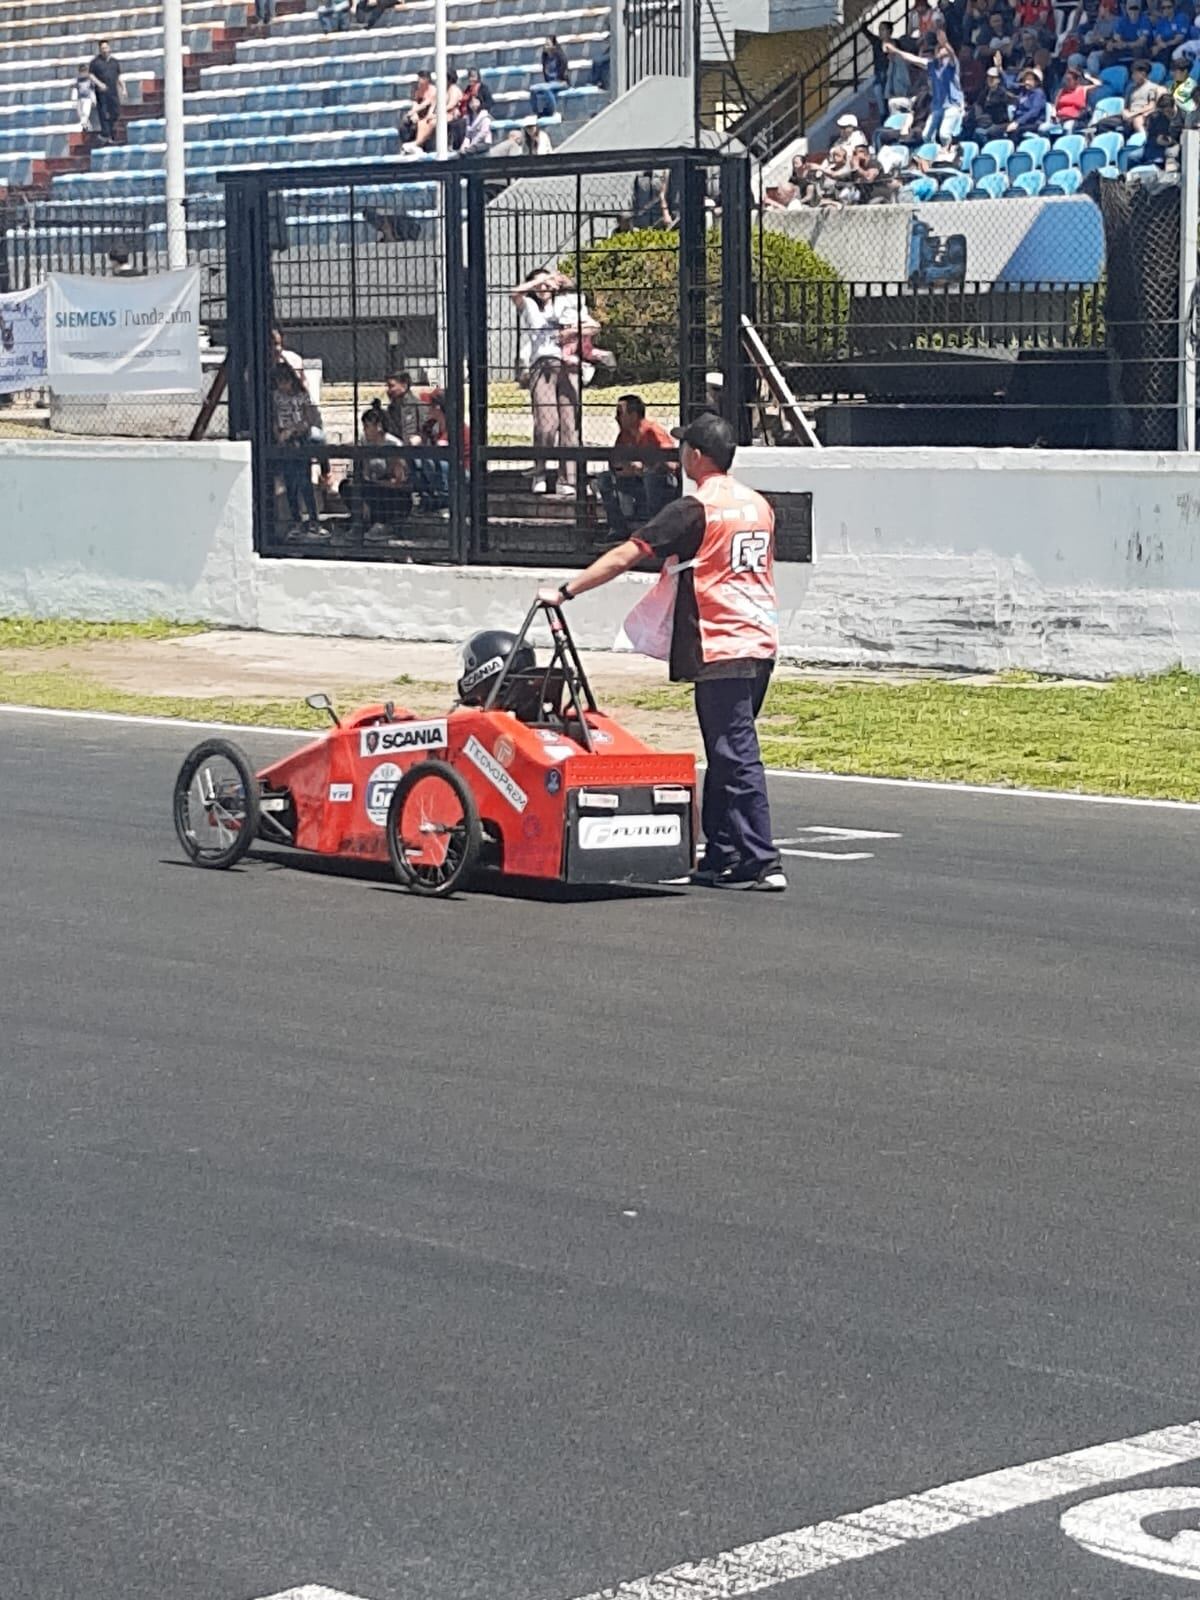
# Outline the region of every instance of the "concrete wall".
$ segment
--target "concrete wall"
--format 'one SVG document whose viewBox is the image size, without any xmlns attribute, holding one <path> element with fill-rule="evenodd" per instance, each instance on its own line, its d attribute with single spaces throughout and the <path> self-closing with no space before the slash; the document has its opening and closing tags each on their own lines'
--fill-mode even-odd
<svg viewBox="0 0 1200 1600">
<path fill-rule="evenodd" d="M 808 490 L 814 495 L 815 564 L 779 567 L 783 653 L 792 659 L 859 666 L 904 665 L 994 670 L 1009 667 L 1091 676 L 1161 669 L 1179 661 L 1200 670 L 1200 458 L 1167 455 L 945 450 L 755 450 L 741 452 L 740 475 L 766 492 Z M 513 626 L 541 577 L 538 571 L 259 559 L 251 551 L 250 472 L 246 445 L 0 442 L 0 613 L 127 619 L 162 615 L 265 630 L 453 641 L 484 625 Z M 573 606 L 572 621 L 586 647 L 608 648 L 646 579 L 627 578 Z"/>
</svg>

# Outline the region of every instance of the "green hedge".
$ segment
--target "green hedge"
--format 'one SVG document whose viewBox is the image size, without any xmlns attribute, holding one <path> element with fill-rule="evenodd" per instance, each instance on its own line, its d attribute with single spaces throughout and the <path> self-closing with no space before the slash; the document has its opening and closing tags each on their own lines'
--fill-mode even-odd
<svg viewBox="0 0 1200 1600">
<path fill-rule="evenodd" d="M 596 343 L 613 351 L 618 362 L 610 380 L 616 384 L 668 380 L 677 376 L 680 314 L 678 232 L 646 229 L 611 235 L 575 258 L 563 259 L 561 269 L 573 276 L 578 268 L 588 304 L 604 328 Z M 848 294 L 835 272 L 806 242 L 766 231 L 752 242 L 752 269 L 760 289 L 759 301 L 766 322 L 760 329 L 774 359 L 782 365 L 825 359 L 837 354 L 847 315 Z M 705 307 L 710 355 L 718 351 L 721 309 L 721 239 L 719 229 L 707 233 L 707 289 Z"/>
</svg>

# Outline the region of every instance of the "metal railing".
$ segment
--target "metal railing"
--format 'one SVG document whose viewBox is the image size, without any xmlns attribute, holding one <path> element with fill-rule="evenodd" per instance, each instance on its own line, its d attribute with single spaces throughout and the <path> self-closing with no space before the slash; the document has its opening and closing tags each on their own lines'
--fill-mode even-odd
<svg viewBox="0 0 1200 1600">
<path fill-rule="evenodd" d="M 623 86 L 627 89 L 649 76 L 684 76 L 688 70 L 684 7 L 691 0 L 623 0 L 624 66 Z"/>
</svg>

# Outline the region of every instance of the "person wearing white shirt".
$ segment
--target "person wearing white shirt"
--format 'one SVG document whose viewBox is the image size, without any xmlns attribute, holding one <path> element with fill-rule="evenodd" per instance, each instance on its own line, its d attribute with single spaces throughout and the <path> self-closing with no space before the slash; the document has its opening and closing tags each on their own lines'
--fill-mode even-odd
<svg viewBox="0 0 1200 1600">
<path fill-rule="evenodd" d="M 575 287 L 562 273 L 542 271 L 509 291 L 519 314 L 521 333 L 521 366 L 528 374 L 535 446 L 545 450 L 574 448 L 578 443 L 579 390 L 576 374 L 564 363 L 560 323 L 555 307 L 555 294 Z M 571 459 L 558 465 L 556 493 L 565 498 L 575 494 L 577 463 Z M 547 457 L 535 456 L 535 475 L 532 487 L 533 494 L 547 493 Z"/>
</svg>

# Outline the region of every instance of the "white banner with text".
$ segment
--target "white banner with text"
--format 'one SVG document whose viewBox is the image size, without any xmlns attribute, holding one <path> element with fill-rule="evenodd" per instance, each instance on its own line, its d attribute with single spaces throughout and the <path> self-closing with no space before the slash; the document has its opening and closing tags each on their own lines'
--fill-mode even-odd
<svg viewBox="0 0 1200 1600">
<path fill-rule="evenodd" d="M 50 387 L 59 394 L 163 393 L 200 390 L 201 382 L 199 338 L 199 268 L 191 268 L 143 277 L 85 277 L 54 273 L 49 276 L 47 294 L 47 350 Z"/>
<path fill-rule="evenodd" d="M 0 393 L 13 393 L 42 386 L 45 382 L 47 364 L 46 293 L 43 286 L 0 296 Z"/>
</svg>

